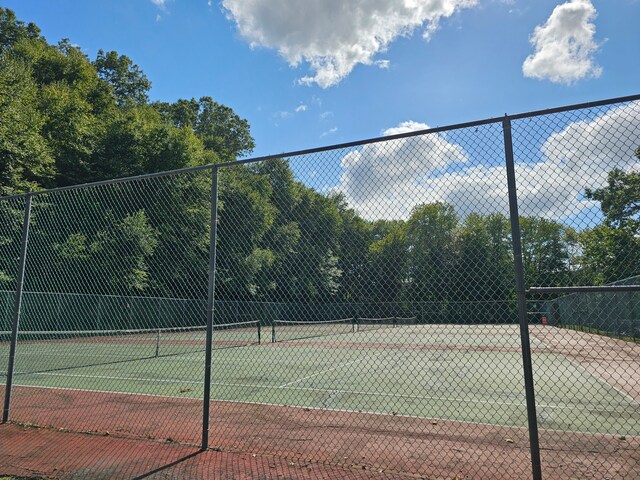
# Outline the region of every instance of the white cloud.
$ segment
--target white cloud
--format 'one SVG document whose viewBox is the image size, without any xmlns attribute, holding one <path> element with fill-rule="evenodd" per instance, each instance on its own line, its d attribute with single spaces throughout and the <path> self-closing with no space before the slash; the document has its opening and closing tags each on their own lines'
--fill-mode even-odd
<svg viewBox="0 0 640 480">
<path fill-rule="evenodd" d="M 274 112 L 273 116 L 281 119 L 285 119 L 293 117 L 296 113 L 300 113 L 304 112 L 308 110 L 308 105 L 306 104 L 300 104 L 291 111 L 286 110 Z"/>
<path fill-rule="evenodd" d="M 170 0 L 151 0 L 151 4 L 152 3 L 159 8 L 164 11 L 166 10 L 166 7 Z"/>
<path fill-rule="evenodd" d="M 390 61 L 388 60 L 378 60 L 373 63 L 379 68 L 382 69 L 388 69 L 390 65 Z"/>
<path fill-rule="evenodd" d="M 150 0 L 152 4 L 156 6 L 163 14 L 168 14 L 169 12 L 167 6 L 169 3 L 173 1 L 174 0 Z M 162 19 L 162 15 L 159 13 L 157 13 L 155 19 L 156 22 L 160 22 Z"/>
<path fill-rule="evenodd" d="M 385 51 L 398 36 L 408 36 L 417 28 L 424 28 L 423 36 L 427 39 L 437 30 L 440 20 L 450 16 L 462 9 L 476 5 L 480 0 L 349 0 L 307 0 L 303 2 L 296 0 L 222 0 L 229 17 L 237 24 L 240 33 L 254 48 L 259 46 L 276 49 L 292 67 L 307 61 L 313 73 L 298 80 L 303 84 L 318 84 L 322 89 L 335 85 L 347 76 L 357 64 L 372 65 L 376 54 Z"/>
<path fill-rule="evenodd" d="M 468 152 L 442 134 L 429 134 L 367 145 L 344 156 L 341 163 L 343 172 L 335 191 L 342 192 L 351 206 L 367 219 L 407 218 L 415 204 L 441 201 L 451 203 L 461 217 L 474 212 L 485 214 L 495 212 L 508 213 L 508 195 L 505 166 L 500 158 L 497 166 L 483 165 L 472 153 L 482 154 L 485 149 L 472 142 Z M 533 215 L 566 221 L 594 203 L 584 198 L 585 188 L 598 188 L 605 184 L 608 172 L 615 167 L 631 170 L 640 170 L 640 162 L 634 155 L 640 136 L 640 102 L 614 108 L 592 120 L 572 123 L 562 130 L 552 134 L 541 144 L 539 161 L 532 163 L 517 160 L 516 171 L 521 215 Z M 427 128 L 427 125 L 414 122 L 404 122 L 397 127 L 384 131 L 386 135 Z M 528 141 L 514 129 L 514 142 Z"/>
<path fill-rule="evenodd" d="M 596 10 L 590 0 L 572 0 L 566 3 L 556 6 L 551 15 L 544 25 L 536 27 L 530 39 L 535 51 L 525 59 L 522 69 L 525 76 L 540 79 L 547 79 L 556 83 L 570 84 L 585 77 L 599 77 L 603 70 L 595 63 L 594 55 L 599 47 L 594 39 L 596 29 L 593 21 L 597 15 Z"/>
<path fill-rule="evenodd" d="M 336 133 L 338 129 L 337 127 L 334 127 L 324 132 L 320 135 L 320 138 L 322 138 L 329 135 Z"/>
<path fill-rule="evenodd" d="M 426 124 L 413 121 L 406 121 L 401 123 L 396 127 L 389 128 L 382 132 L 382 136 L 389 136 L 396 135 L 424 130 L 431 128 Z"/>
<path fill-rule="evenodd" d="M 468 161 L 468 157 L 461 147 L 447 141 L 443 135 L 433 134 L 393 140 L 365 145 L 357 150 L 353 150 L 342 158 L 341 164 L 343 171 L 339 184 L 335 190 L 343 193 L 351 205 L 365 217 L 370 219 L 387 218 L 407 218 L 413 206 L 429 197 L 426 188 L 430 174 L 446 169 L 450 165 L 463 164 Z M 430 128 L 425 124 L 409 121 L 384 131 L 384 135 L 393 135 Z"/>
</svg>

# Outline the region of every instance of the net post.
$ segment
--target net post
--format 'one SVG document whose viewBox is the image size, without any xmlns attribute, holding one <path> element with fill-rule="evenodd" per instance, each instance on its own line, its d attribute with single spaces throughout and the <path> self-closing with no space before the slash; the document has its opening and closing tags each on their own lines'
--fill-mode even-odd
<svg viewBox="0 0 640 480">
<path fill-rule="evenodd" d="M 273 319 L 271 319 L 271 343 L 275 343 L 276 341 L 276 337 L 275 320 Z"/>
<path fill-rule="evenodd" d="M 213 320 L 216 265 L 216 249 L 218 206 L 218 166 L 214 165 L 212 171 L 211 186 L 211 203 L 210 224 L 209 271 L 208 292 L 207 299 L 205 356 L 202 429 L 202 437 L 201 450 L 207 450 L 209 443 L 210 411 L 211 393 L 211 374 L 212 352 Z"/>
<path fill-rule="evenodd" d="M 261 321 L 258 321 L 257 324 L 258 343 L 259 344 L 261 344 Z"/>
<path fill-rule="evenodd" d="M 25 199 L 25 209 L 22 230 L 21 249 L 18 274 L 14 304 L 12 329 L 9 358 L 7 373 L 7 378 L 5 388 L 5 395 L 2 419 L 2 423 L 7 423 L 9 419 L 10 408 L 14 369 L 15 365 L 15 357 L 17 346 L 17 337 L 18 333 L 25 276 L 28 241 L 31 212 L 32 196 L 30 193 Z"/>
<path fill-rule="evenodd" d="M 156 334 L 156 342 L 155 357 L 158 358 L 159 356 L 159 352 L 160 340 L 161 332 L 160 328 L 158 328 Z"/>
<path fill-rule="evenodd" d="M 506 116 L 503 120 L 503 130 L 509 203 L 513 252 L 515 269 L 515 279 L 523 361 L 523 368 L 527 411 L 532 473 L 534 480 L 541 480 L 542 476 L 534 385 L 530 341 L 527 315 L 525 283 L 520 228 L 514 157 L 512 138 L 511 120 Z"/>
</svg>

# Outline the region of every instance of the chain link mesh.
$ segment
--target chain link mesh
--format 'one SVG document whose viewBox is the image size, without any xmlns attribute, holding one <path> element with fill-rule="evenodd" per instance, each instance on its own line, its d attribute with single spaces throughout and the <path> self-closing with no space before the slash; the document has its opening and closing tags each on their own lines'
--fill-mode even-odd
<svg viewBox="0 0 640 480">
<path fill-rule="evenodd" d="M 23 300 L 14 373 L 13 401 L 11 415 L 13 421 L 81 431 L 108 432 L 162 440 L 172 439 L 191 444 L 200 443 L 200 429 L 197 420 L 177 427 L 170 419 L 186 415 L 197 418 L 201 409 L 203 377 L 204 326 L 206 315 L 206 289 L 209 243 L 210 175 L 207 171 L 37 194 L 33 198 Z M 176 397 L 175 403 L 161 403 L 163 397 Z M 3 332 L 2 342 L 5 346 L 9 332 Z M 152 410 L 162 408 L 162 416 Z"/>
<path fill-rule="evenodd" d="M 14 199 L 0 199 L 0 331 L 11 331 L 12 327 L 15 297 L 17 286 L 17 281 L 20 258 L 22 232 L 24 220 L 25 201 L 21 198 Z M 0 339 L 0 398 L 5 399 L 5 386 L 7 382 L 7 377 L 9 362 L 9 343 L 4 339 Z"/>
<path fill-rule="evenodd" d="M 225 322 L 239 304 L 263 325 L 263 344 L 214 357 L 213 389 L 215 398 L 225 400 L 211 418 L 220 425 L 211 442 L 220 448 L 280 455 L 302 456 L 305 460 L 360 464 L 377 469 L 454 476 L 462 469 L 470 476 L 498 475 L 512 460 L 511 440 L 526 451 L 526 411 L 521 394 L 523 383 L 514 290 L 501 124 L 491 124 L 439 133 L 219 169 L 221 185 L 218 239 L 215 316 Z M 474 186 L 483 181 L 493 182 L 495 201 Z M 475 451 L 470 446 L 485 442 L 488 434 L 494 439 Z M 250 201 L 257 193 L 269 202 Z"/>
<path fill-rule="evenodd" d="M 640 276 L 640 102 L 634 101 L 511 118 L 510 123 L 488 121 L 289 156 L 216 165 L 211 168 L 34 194 L 10 420 L 19 423 L 192 445 L 200 444 L 204 391 L 211 215 L 216 218 L 215 276 L 212 323 L 209 446 L 213 449 L 352 467 L 371 472 L 441 478 L 532 478 L 520 315 L 527 316 L 544 478 L 633 478 L 639 475 L 640 399 L 640 291 L 527 292 L 527 312 L 518 310 L 515 275 L 523 275 L 527 287 L 638 285 Z M 6 372 L 25 198 L 0 199 L 0 366 Z M 505 125 L 511 125 L 524 270 L 516 272 L 505 155 Z M 212 202 L 212 177 L 218 179 L 217 210 Z"/>
<path fill-rule="evenodd" d="M 640 102 L 633 102 L 571 111 L 513 121 L 513 131 L 526 279 L 527 286 L 557 286 L 640 285 L 640 220 L 638 216 L 640 201 Z M 640 345 L 640 290 L 625 292 L 562 292 L 529 296 L 530 322 L 541 447 L 544 473 L 569 477 L 584 469 L 594 478 L 606 478 L 619 471 L 620 478 L 638 476 L 637 457 L 625 459 L 611 453 L 619 451 L 638 451 L 632 440 L 640 434 Z M 577 454 L 571 462 L 561 463 L 551 453 L 560 446 Z"/>
</svg>

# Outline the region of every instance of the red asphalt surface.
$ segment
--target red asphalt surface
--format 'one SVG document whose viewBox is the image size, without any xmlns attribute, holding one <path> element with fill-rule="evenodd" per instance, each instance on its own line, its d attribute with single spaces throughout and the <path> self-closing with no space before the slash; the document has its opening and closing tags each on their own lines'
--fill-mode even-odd
<svg viewBox="0 0 640 480">
<path fill-rule="evenodd" d="M 13 394 L 11 423 L 0 426 L 0 473 L 39 478 L 89 479 L 134 478 L 176 479 L 362 479 L 366 478 L 485 479 L 531 479 L 528 437 L 525 429 L 441 420 L 241 403 L 213 402 L 210 447 L 220 451 L 199 452 L 202 406 L 198 400 L 42 388 L 16 387 Z M 640 439 L 555 432 L 541 432 L 544 479 L 640 478 Z"/>
</svg>

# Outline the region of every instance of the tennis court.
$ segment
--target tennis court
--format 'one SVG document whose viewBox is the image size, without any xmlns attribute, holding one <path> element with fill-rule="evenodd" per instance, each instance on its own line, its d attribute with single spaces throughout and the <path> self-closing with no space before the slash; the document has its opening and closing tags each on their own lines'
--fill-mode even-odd
<svg viewBox="0 0 640 480">
<path fill-rule="evenodd" d="M 336 322 L 283 323 L 260 328 L 257 322 L 218 327 L 214 331 L 212 363 L 212 393 L 214 400 L 449 420 L 526 428 L 527 417 L 523 391 L 522 364 L 518 325 L 417 325 L 388 320 L 377 321 L 344 319 Z M 25 332 L 19 346 L 15 369 L 15 385 L 195 399 L 203 398 L 204 328 L 190 328 L 111 332 Z M 640 416 L 638 399 L 585 368 L 571 353 L 571 345 L 567 345 L 567 354 L 559 353 L 533 334 L 532 344 L 540 428 L 553 430 L 637 436 Z M 0 358 L 7 359 L 8 343 L 2 342 Z"/>
</svg>

